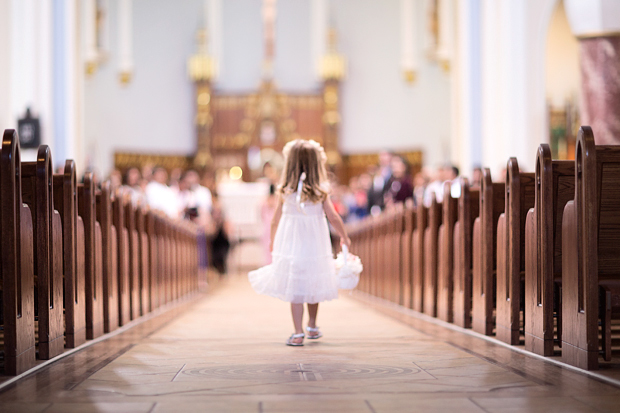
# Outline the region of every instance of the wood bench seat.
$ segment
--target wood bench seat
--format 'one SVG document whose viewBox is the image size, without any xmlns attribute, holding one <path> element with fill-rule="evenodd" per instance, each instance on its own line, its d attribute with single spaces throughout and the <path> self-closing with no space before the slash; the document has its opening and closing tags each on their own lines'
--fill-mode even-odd
<svg viewBox="0 0 620 413">
<path fill-rule="evenodd" d="M 83 183 L 78 184 L 78 203 L 79 215 L 83 221 L 84 253 L 79 255 L 84 257 L 84 261 L 86 293 L 86 315 L 87 339 L 93 339 L 99 337 L 104 333 L 104 310 L 103 249 L 102 228 L 97 219 L 96 208 L 96 194 L 93 174 L 89 172 L 84 175 Z"/>
<path fill-rule="evenodd" d="M 472 286 L 472 326 L 473 330 L 486 335 L 492 335 L 495 324 L 493 315 L 495 307 L 496 256 L 497 225 L 500 214 L 504 212 L 505 202 L 504 198 L 505 190 L 505 184 L 492 181 L 490 169 L 486 167 L 483 171 L 482 183 L 480 191 L 479 217 L 475 221 L 473 231 L 473 250 L 472 255 L 473 259 Z"/>
<path fill-rule="evenodd" d="M 40 359 L 48 360 L 64 352 L 64 322 L 62 224 L 59 212 L 54 208 L 53 193 L 53 165 L 50 151 L 48 146 L 42 144 L 37 151 L 37 160 L 33 162 L 23 162 L 21 166 L 22 194 L 22 201 L 29 205 L 34 225 L 34 261 L 35 265 L 36 315 L 38 317 L 38 354 Z"/>
<path fill-rule="evenodd" d="M 553 356 L 554 350 L 554 313 L 558 314 L 557 333 L 557 342 L 561 343 L 561 296 L 560 291 L 562 272 L 562 221 L 564 209 L 567 202 L 573 199 L 575 182 L 574 169 L 575 161 L 552 160 L 550 145 L 542 144 L 537 151 L 535 205 L 528 213 L 526 224 L 525 245 L 526 260 L 525 265 L 525 307 L 527 316 L 525 326 L 525 349 L 543 356 Z"/>
<path fill-rule="evenodd" d="M 67 348 L 74 348 L 86 342 L 86 316 L 84 259 L 84 228 L 82 220 L 78 215 L 77 194 L 77 180 L 75 168 L 75 163 L 71 160 L 66 160 L 62 174 L 53 174 L 54 208 L 59 211 L 62 225 L 63 247 L 64 308 L 65 312 L 65 339 Z"/>
<path fill-rule="evenodd" d="M 525 293 L 524 287 L 525 253 L 525 223 L 528 211 L 534 206 L 535 188 L 535 173 L 520 172 L 516 158 L 510 158 L 507 164 L 505 195 L 505 212 L 501 214 L 498 220 L 497 241 L 497 268 L 496 337 L 503 342 L 513 345 L 520 344 L 520 313 L 524 306 L 524 300 L 521 295 Z"/>
<path fill-rule="evenodd" d="M 442 223 L 439 230 L 438 246 L 439 245 L 437 290 L 437 317 L 442 320 L 448 322 L 453 322 L 454 314 L 454 302 L 453 304 L 454 292 L 454 227 L 458 218 L 458 199 L 452 197 L 451 190 L 452 182 L 445 182 L 444 187 L 442 218 Z"/>
<path fill-rule="evenodd" d="M 423 312 L 434 317 L 438 316 L 437 315 L 438 265 L 438 251 L 439 229 L 442 223 L 442 204 L 437 202 L 435 195 L 432 193 L 431 204 L 428 208 L 428 224 L 424 231 L 423 247 L 424 253 Z"/>
<path fill-rule="evenodd" d="M 454 229 L 454 294 L 453 298 L 454 306 L 454 323 L 459 326 L 465 328 L 471 328 L 472 294 L 472 284 L 473 230 L 474 222 L 479 214 L 479 190 L 470 188 L 467 178 L 461 178 L 461 195 L 458 201 L 459 205 L 458 210 L 458 220 L 455 224 Z"/>
<path fill-rule="evenodd" d="M 586 369 L 597 369 L 599 364 L 599 353 L 608 362 L 611 358 L 611 319 L 618 316 L 620 305 L 620 146 L 595 145 L 594 136 L 590 127 L 583 126 L 579 132 L 576 144 L 575 161 L 575 199 L 566 203 L 562 223 L 562 361 Z M 599 321 L 601 322 L 602 338 L 599 343 Z"/>
<path fill-rule="evenodd" d="M 0 249 L 2 300 L 2 315 L 4 331 L 4 373 L 10 375 L 18 375 L 33 367 L 36 363 L 34 297 L 34 251 L 33 240 L 34 228 L 30 209 L 22 200 L 21 157 L 17 131 L 8 129 L 4 131 L 0 156 L 0 233 L 2 237 L 2 245 Z"/>
</svg>

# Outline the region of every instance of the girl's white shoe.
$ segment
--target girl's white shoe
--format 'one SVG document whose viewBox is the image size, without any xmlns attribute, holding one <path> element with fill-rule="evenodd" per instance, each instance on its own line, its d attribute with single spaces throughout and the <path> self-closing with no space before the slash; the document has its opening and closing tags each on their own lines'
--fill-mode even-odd
<svg viewBox="0 0 620 413">
<path fill-rule="evenodd" d="M 292 334 L 289 338 L 286 343 L 287 346 L 303 346 L 303 339 L 305 338 L 305 334 L 303 333 L 299 333 L 301 334 Z M 299 339 L 300 337 L 302 341 L 296 342 L 295 340 Z"/>
<path fill-rule="evenodd" d="M 318 327 L 308 327 L 310 326 L 307 327 L 308 337 L 306 338 L 311 339 L 318 339 L 322 337 L 323 336 Z"/>
</svg>

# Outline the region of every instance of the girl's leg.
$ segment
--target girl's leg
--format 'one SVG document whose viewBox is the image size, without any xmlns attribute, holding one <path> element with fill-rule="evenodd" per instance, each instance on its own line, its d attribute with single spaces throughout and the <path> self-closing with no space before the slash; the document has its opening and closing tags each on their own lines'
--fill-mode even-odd
<svg viewBox="0 0 620 413">
<path fill-rule="evenodd" d="M 295 334 L 299 334 L 303 333 L 303 313 L 304 311 L 303 304 L 299 304 L 291 303 L 291 309 L 295 330 Z M 303 338 L 293 339 L 294 342 L 299 343 L 303 342 Z"/>
<path fill-rule="evenodd" d="M 316 321 L 319 303 L 313 304 L 309 304 L 308 302 L 307 307 L 308 307 L 309 319 L 308 326 L 312 328 L 316 328 Z"/>
</svg>

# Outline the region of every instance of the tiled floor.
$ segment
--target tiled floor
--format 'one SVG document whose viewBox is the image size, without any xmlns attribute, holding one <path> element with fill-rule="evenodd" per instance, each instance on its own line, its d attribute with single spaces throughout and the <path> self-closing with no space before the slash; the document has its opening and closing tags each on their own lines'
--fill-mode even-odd
<svg viewBox="0 0 620 413">
<path fill-rule="evenodd" d="M 299 348 L 286 347 L 283 343 L 292 330 L 288 303 L 254 294 L 244 277 L 233 277 L 220 288 L 197 302 L 187 311 L 168 314 L 146 322 L 124 333 L 65 358 L 0 393 L 0 412 L 39 412 L 177 412 L 188 411 L 243 412 L 578 412 L 620 411 L 620 389 L 568 370 L 467 335 L 420 322 L 413 327 L 386 316 L 343 294 L 341 299 L 320 305 L 319 322 L 325 337 Z"/>
</svg>

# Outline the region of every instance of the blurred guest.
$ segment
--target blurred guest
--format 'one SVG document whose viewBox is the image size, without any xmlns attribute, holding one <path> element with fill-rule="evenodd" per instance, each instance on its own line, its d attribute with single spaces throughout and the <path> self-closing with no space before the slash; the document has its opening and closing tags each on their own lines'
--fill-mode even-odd
<svg viewBox="0 0 620 413">
<path fill-rule="evenodd" d="M 443 183 L 447 177 L 447 172 L 446 168 L 442 166 L 437 169 L 434 174 L 432 180 L 426 187 L 424 197 L 424 204 L 427 208 L 431 206 L 433 193 L 437 202 L 442 202 L 443 198 Z"/>
<path fill-rule="evenodd" d="M 210 221 L 210 212 L 212 205 L 212 199 L 211 192 L 205 187 L 200 184 L 200 178 L 198 173 L 194 169 L 189 169 L 183 173 L 179 182 L 179 191 L 178 195 L 180 211 L 184 218 L 192 220 L 206 228 Z"/>
<path fill-rule="evenodd" d="M 385 183 L 382 178 L 377 167 L 371 167 L 368 174 L 371 179 L 371 184 L 367 192 L 368 208 L 369 214 L 373 215 L 377 215 L 381 212 L 384 207 Z"/>
<path fill-rule="evenodd" d="M 386 186 L 387 188 L 385 195 L 386 199 L 385 201 L 386 205 L 393 205 L 397 203 L 405 202 L 406 199 L 413 198 L 413 186 L 410 179 L 408 166 L 403 158 L 399 156 L 393 156 L 391 160 L 391 167 L 392 175 L 388 181 Z"/>
<path fill-rule="evenodd" d="M 131 196 L 131 200 L 134 205 L 137 205 L 140 201 L 144 201 L 145 197 L 144 193 L 140 185 L 141 175 L 139 169 L 135 167 L 130 167 L 125 173 L 123 181 L 124 184 L 123 187 Z"/>
<path fill-rule="evenodd" d="M 122 185 L 122 176 L 121 172 L 117 169 L 113 169 L 115 170 L 112 170 L 108 178 L 110 182 L 112 187 L 118 187 Z"/>
<path fill-rule="evenodd" d="M 414 205 L 422 205 L 424 202 L 424 196 L 426 187 L 429 182 L 428 176 L 426 175 L 424 171 L 420 171 L 415 175 L 414 180 L 414 191 L 413 195 Z"/>
<path fill-rule="evenodd" d="M 369 212 L 373 215 L 378 215 L 385 206 L 385 194 L 388 188 L 387 184 L 392 175 L 391 162 L 393 154 L 385 150 L 379 153 L 379 164 L 377 168 L 370 171 L 373 179 L 373 184 L 367 195 Z"/>
<path fill-rule="evenodd" d="M 459 174 L 459 168 L 453 165 L 448 169 L 449 173 L 448 179 L 451 183 L 451 194 L 452 198 L 459 198 L 461 194 L 461 182 Z"/>
<path fill-rule="evenodd" d="M 230 234 L 231 232 L 229 223 L 226 220 L 222 207 L 216 195 L 214 195 L 212 201 L 212 216 L 214 232 L 211 243 L 213 262 L 214 266 L 221 275 L 227 273 L 227 259 L 230 248 Z"/>
<path fill-rule="evenodd" d="M 171 190 L 167 185 L 168 177 L 167 171 L 162 167 L 156 167 L 153 171 L 153 181 L 148 184 L 145 191 L 148 204 L 151 208 L 163 211 L 171 218 L 179 218 L 179 203 L 175 191 Z"/>
</svg>

